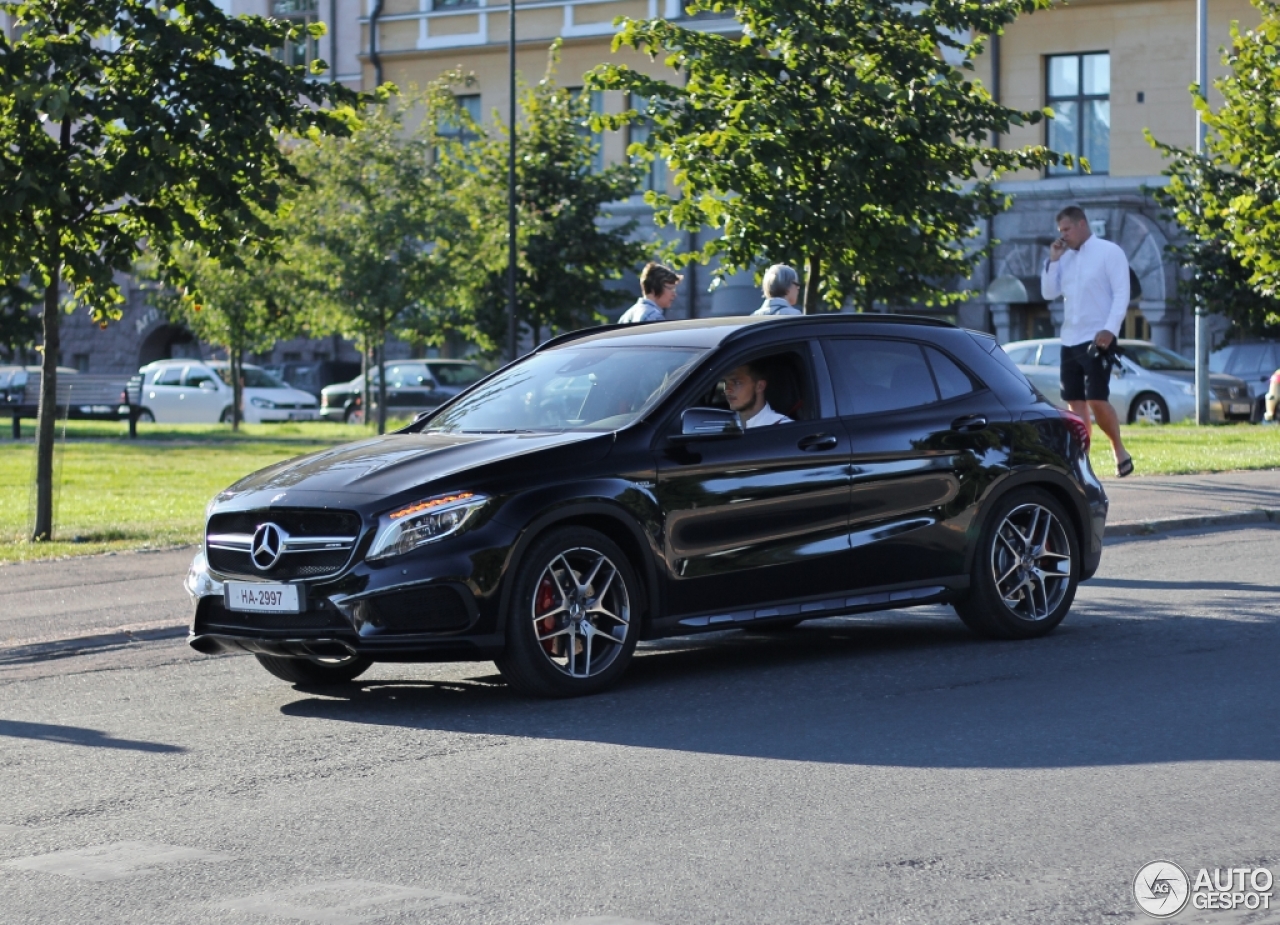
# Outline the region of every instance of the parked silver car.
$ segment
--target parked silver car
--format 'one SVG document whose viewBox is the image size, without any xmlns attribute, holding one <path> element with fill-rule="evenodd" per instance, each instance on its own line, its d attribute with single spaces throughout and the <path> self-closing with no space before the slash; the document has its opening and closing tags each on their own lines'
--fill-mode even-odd
<svg viewBox="0 0 1280 925">
<path fill-rule="evenodd" d="M 1122 422 L 1162 424 L 1195 418 L 1194 363 L 1167 349 L 1146 341 L 1121 339 L 1124 355 L 1112 372 L 1110 403 Z M 1056 338 L 1012 342 L 1004 345 L 1004 350 L 1033 384 L 1056 405 L 1066 407 L 1061 398 L 1059 376 L 1060 341 Z M 1210 416 L 1214 421 L 1249 420 L 1252 406 L 1247 383 L 1234 376 L 1214 372 L 1211 376 Z"/>
</svg>

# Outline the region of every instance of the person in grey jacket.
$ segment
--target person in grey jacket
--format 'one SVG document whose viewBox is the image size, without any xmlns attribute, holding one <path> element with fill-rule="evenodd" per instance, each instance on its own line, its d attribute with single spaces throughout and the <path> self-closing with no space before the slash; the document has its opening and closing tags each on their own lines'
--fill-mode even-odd
<svg viewBox="0 0 1280 925">
<path fill-rule="evenodd" d="M 762 292 L 765 300 L 762 306 L 752 314 L 756 315 L 801 315 L 801 311 L 795 307 L 800 291 L 798 273 L 791 267 L 784 264 L 776 264 L 769 267 L 764 276 L 762 284 Z"/>
<path fill-rule="evenodd" d="M 618 324 L 624 324 L 661 321 L 666 319 L 665 312 L 674 303 L 678 285 L 683 277 L 666 266 L 655 262 L 650 262 L 643 269 L 640 276 L 642 297 L 618 319 Z"/>
</svg>

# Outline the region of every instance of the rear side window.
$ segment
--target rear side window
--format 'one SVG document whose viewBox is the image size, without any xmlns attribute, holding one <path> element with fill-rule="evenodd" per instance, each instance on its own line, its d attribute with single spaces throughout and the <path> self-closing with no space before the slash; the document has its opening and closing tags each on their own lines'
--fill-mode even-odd
<svg viewBox="0 0 1280 925">
<path fill-rule="evenodd" d="M 165 385 L 172 386 L 178 386 L 181 381 L 181 376 L 183 371 L 182 367 L 168 367 L 159 371 L 154 380 L 153 384 L 159 386 Z"/>
<path fill-rule="evenodd" d="M 1006 351 L 1009 357 L 1015 364 L 1024 365 L 1034 365 L 1035 357 L 1038 347 L 1034 345 L 1015 348 Z"/>
<path fill-rule="evenodd" d="M 201 382 L 210 381 L 214 381 L 212 374 L 208 371 L 202 368 L 188 367 L 183 382 L 184 385 L 190 387 L 199 387 Z"/>
<path fill-rule="evenodd" d="M 933 373 L 940 397 L 944 401 L 976 391 L 976 384 L 969 375 L 947 356 L 934 347 L 925 346 L 925 353 Z"/>
<path fill-rule="evenodd" d="M 835 386 L 837 407 L 841 416 L 868 414 L 918 407 L 938 401 L 938 393 L 921 345 L 902 341 L 847 339 L 832 339 L 822 343 Z"/>
</svg>

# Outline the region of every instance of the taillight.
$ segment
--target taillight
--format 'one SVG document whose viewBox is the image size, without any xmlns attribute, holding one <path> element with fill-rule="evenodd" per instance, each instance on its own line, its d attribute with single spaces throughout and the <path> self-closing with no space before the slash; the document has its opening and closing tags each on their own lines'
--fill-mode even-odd
<svg viewBox="0 0 1280 925">
<path fill-rule="evenodd" d="M 1059 410 L 1059 413 L 1070 428 L 1075 434 L 1082 444 L 1086 454 L 1090 451 L 1091 439 L 1091 428 L 1088 422 L 1069 410 Z"/>
</svg>

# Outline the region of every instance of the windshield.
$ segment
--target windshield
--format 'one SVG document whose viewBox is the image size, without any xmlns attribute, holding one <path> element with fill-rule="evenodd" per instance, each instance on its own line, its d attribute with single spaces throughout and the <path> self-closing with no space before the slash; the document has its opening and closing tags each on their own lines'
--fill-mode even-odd
<svg viewBox="0 0 1280 925">
<path fill-rule="evenodd" d="M 1181 356 L 1167 349 L 1151 345 L 1122 345 L 1124 353 L 1136 363 L 1144 369 L 1155 371 L 1194 371 L 1194 364 Z"/>
<path fill-rule="evenodd" d="M 265 370 L 258 367 L 245 366 L 241 368 L 243 388 L 289 388 L 285 383 Z M 218 367 L 214 370 L 226 385 L 231 386 L 231 375 L 229 367 Z"/>
<path fill-rule="evenodd" d="M 563 348 L 529 357 L 432 417 L 423 429 L 427 432 L 470 433 L 581 430 L 612 430 L 627 426 L 668 391 L 704 351 L 684 348 L 585 346 Z"/>
</svg>

